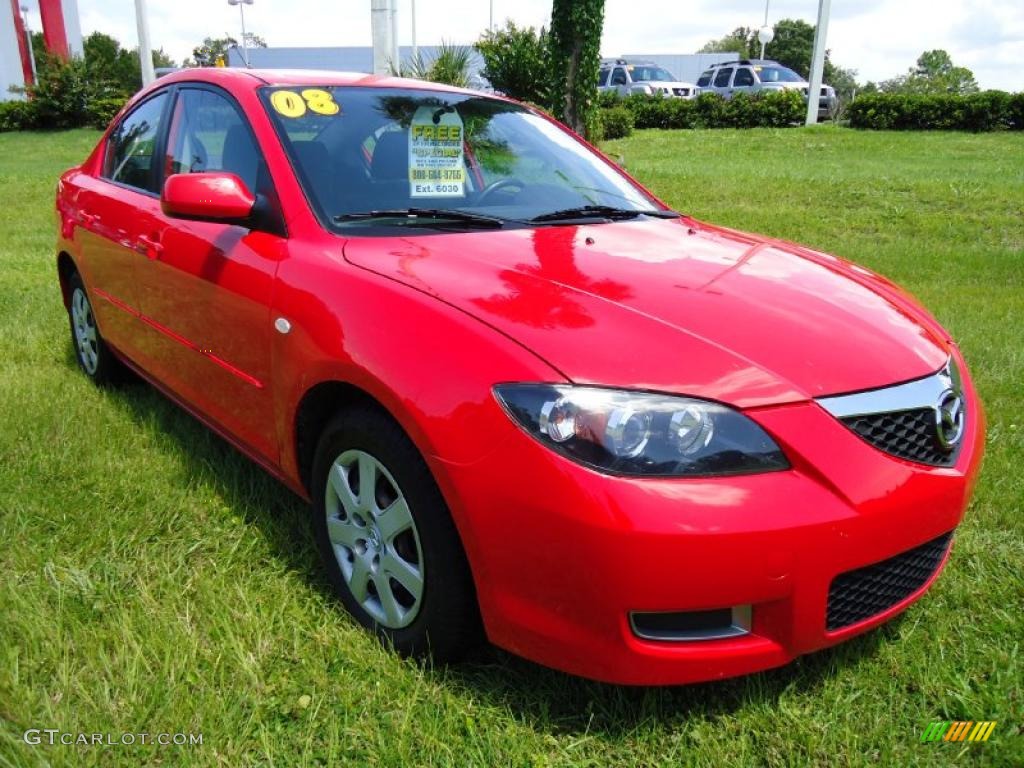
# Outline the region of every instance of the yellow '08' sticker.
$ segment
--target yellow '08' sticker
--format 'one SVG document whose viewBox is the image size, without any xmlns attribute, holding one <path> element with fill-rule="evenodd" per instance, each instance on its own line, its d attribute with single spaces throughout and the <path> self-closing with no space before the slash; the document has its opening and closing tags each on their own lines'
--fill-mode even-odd
<svg viewBox="0 0 1024 768">
<path fill-rule="evenodd" d="M 271 104 L 275 110 L 284 117 L 293 118 L 301 118 L 308 110 L 317 114 L 329 116 L 340 113 L 340 106 L 334 99 L 330 92 L 322 89 L 311 88 L 302 90 L 301 94 L 291 90 L 279 90 L 272 93 L 270 97 Z"/>
</svg>

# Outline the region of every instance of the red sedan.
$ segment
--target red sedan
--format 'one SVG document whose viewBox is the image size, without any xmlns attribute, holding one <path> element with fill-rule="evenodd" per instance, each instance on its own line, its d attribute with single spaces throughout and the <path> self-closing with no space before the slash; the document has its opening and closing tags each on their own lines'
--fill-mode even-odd
<svg viewBox="0 0 1024 768">
<path fill-rule="evenodd" d="M 404 654 L 454 659 L 481 635 L 517 654 L 578 675 L 627 684 L 682 683 L 756 672 L 849 638 L 888 620 L 922 595 L 942 569 L 970 496 L 983 451 L 983 411 L 957 346 L 908 293 L 865 269 L 802 246 L 716 227 L 673 212 L 615 165 L 553 120 L 509 100 L 417 81 L 331 73 L 206 69 L 177 73 L 140 92 L 118 116 L 89 158 L 59 181 L 57 266 L 80 368 L 99 384 L 131 368 L 312 503 L 318 544 L 337 596 L 357 620 Z"/>
</svg>

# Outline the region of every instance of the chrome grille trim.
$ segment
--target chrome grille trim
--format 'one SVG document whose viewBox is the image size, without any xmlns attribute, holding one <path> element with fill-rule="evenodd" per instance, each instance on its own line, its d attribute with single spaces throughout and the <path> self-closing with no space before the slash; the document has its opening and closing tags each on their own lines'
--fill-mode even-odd
<svg viewBox="0 0 1024 768">
<path fill-rule="evenodd" d="M 951 357 L 940 370 L 923 378 L 887 387 L 850 394 L 817 398 L 816 402 L 835 417 L 840 419 L 857 416 L 934 408 L 940 396 L 947 390 L 961 391 L 961 383 L 959 371 L 954 361 Z"/>
</svg>

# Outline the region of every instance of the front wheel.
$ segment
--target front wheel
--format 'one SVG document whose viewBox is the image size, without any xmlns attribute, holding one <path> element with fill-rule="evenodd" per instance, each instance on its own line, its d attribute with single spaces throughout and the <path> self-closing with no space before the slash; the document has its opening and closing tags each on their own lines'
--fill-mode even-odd
<svg viewBox="0 0 1024 768">
<path fill-rule="evenodd" d="M 362 406 L 341 412 L 327 426 L 319 442 L 314 463 L 313 484 L 314 527 L 318 546 L 336 595 L 356 619 L 405 656 L 430 656 L 438 661 L 454 660 L 477 640 L 479 623 L 475 595 L 465 554 L 446 505 L 424 460 L 396 422 L 375 408 Z"/>
</svg>

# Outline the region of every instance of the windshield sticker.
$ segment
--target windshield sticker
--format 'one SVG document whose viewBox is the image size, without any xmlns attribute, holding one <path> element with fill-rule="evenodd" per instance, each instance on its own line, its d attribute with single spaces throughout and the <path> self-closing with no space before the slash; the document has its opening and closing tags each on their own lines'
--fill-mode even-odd
<svg viewBox="0 0 1024 768">
<path fill-rule="evenodd" d="M 409 134 L 409 151 L 410 197 L 464 197 L 465 166 L 464 162 L 463 121 L 457 112 L 449 107 L 423 107 L 417 109 L 411 124 Z"/>
<path fill-rule="evenodd" d="M 291 90 L 280 90 L 273 92 L 270 96 L 270 101 L 275 111 L 285 117 L 292 118 L 299 118 L 305 115 L 308 110 L 320 115 L 329 116 L 339 114 L 340 106 L 329 91 L 315 88 L 303 89 L 301 94 Z"/>
</svg>

